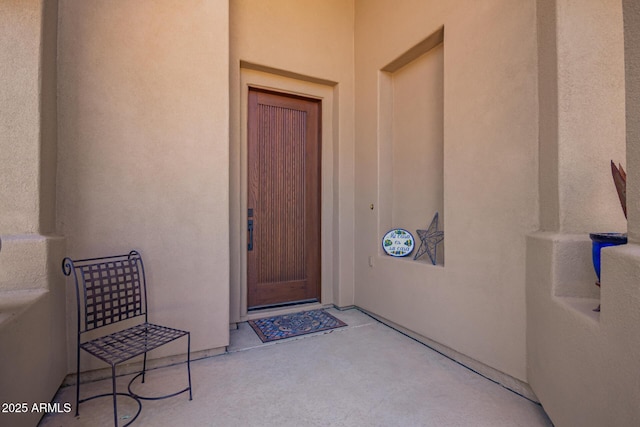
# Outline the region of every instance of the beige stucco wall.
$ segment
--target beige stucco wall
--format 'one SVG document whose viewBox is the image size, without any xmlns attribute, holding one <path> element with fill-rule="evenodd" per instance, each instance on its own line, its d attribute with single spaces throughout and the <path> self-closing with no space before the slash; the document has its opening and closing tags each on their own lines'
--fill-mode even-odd
<svg viewBox="0 0 640 427">
<path fill-rule="evenodd" d="M 356 304 L 381 316 L 517 379 L 526 380 L 525 328 L 525 234 L 538 229 L 537 180 L 537 117 L 536 18 L 534 1 L 447 2 L 425 1 L 367 1 L 356 1 L 355 51 L 356 89 Z M 438 30 L 442 25 L 444 30 L 444 203 L 446 262 L 444 267 L 380 255 L 380 239 L 385 231 L 379 224 L 380 212 L 385 206 L 370 210 L 369 206 L 387 198 L 378 182 L 380 151 L 384 136 L 378 133 L 378 86 L 380 69 Z M 434 212 L 422 212 L 425 228 Z"/>
<path fill-rule="evenodd" d="M 30 411 L 33 403 L 48 402 L 52 400 L 67 373 L 67 357 L 65 319 L 65 293 L 64 282 L 58 273 L 59 261 L 64 255 L 64 240 L 59 238 L 47 238 L 41 237 L 42 245 L 46 247 L 46 262 L 39 258 L 33 258 L 28 263 L 23 261 L 23 267 L 28 268 L 42 261 L 47 272 L 45 280 L 46 288 L 0 293 L 0 372 L 0 402 L 24 402 L 29 404 L 29 413 L 0 414 L 0 422 L 4 425 L 20 427 L 34 426 L 44 414 Z M 5 256 L 0 252 L 0 260 Z"/>
<path fill-rule="evenodd" d="M 626 231 L 626 222 L 618 201 L 611 177 L 610 159 L 626 167 L 625 152 L 625 109 L 622 15 L 620 0 L 556 0 L 556 4 L 558 123 L 559 216 L 560 231 L 566 233 Z"/>
<path fill-rule="evenodd" d="M 66 0 L 59 3 L 58 66 L 58 229 L 68 240 L 67 256 L 78 258 L 124 253 L 134 248 L 142 253 L 147 273 L 150 321 L 191 331 L 191 352 L 224 347 L 228 344 L 229 246 L 228 187 L 228 2 L 223 0 L 195 1 L 157 0 L 108 0 L 98 1 Z M 68 298 L 68 327 L 70 338 L 75 333 L 74 300 Z M 157 350 L 150 357 L 167 356 L 167 351 Z M 184 352 L 185 348 L 180 347 L 169 352 Z M 103 365 L 87 364 L 84 369 Z"/>
<path fill-rule="evenodd" d="M 230 321 L 235 322 L 246 318 L 246 190 L 246 171 L 243 166 L 246 158 L 244 128 L 246 124 L 246 91 L 249 84 L 323 99 L 322 212 L 322 288 L 321 303 L 348 306 L 353 304 L 354 203 L 353 192 L 354 173 L 353 128 L 354 105 L 353 100 L 353 36 L 354 10 L 352 1 L 277 0 L 266 2 L 258 0 L 235 0 L 230 3 L 230 71 L 231 105 L 230 133 L 231 201 L 231 276 Z"/>
<path fill-rule="evenodd" d="M 640 422 L 640 407 L 636 404 L 640 398 L 638 360 L 640 353 L 639 314 L 640 294 L 637 278 L 640 273 L 640 252 L 638 245 L 632 244 L 602 250 L 602 287 L 595 299 L 583 293 L 595 287 L 592 277 L 586 278 L 585 271 L 591 276 L 590 241 L 587 236 L 550 233 L 539 233 L 528 238 L 527 279 L 527 331 L 528 381 L 547 413 L 557 426 L 600 426 L 604 425 L 633 426 Z M 601 303 L 601 313 L 592 312 Z"/>
<path fill-rule="evenodd" d="M 2 246 L 0 250 L 0 402 L 26 402 L 29 406 L 27 414 L 0 414 L 0 424 L 16 426 L 33 426 L 43 414 L 30 411 L 33 402 L 47 402 L 52 399 L 67 371 L 64 296 L 64 283 L 57 272 L 59 261 L 64 254 L 64 239 L 49 235 L 54 232 L 56 157 L 56 57 L 57 1 L 29 0 L 0 1 L 0 115 L 0 231 Z"/>
<path fill-rule="evenodd" d="M 539 66 L 540 202 L 541 210 L 541 230 L 574 233 L 626 231 L 626 222 L 613 187 L 609 163 L 611 159 L 626 167 L 624 138 L 625 117 L 624 106 L 625 91 L 620 0 L 599 1 L 537 0 L 537 27 Z"/>
<path fill-rule="evenodd" d="M 0 263 L 0 290 L 14 291 L 48 287 L 47 265 L 47 235 L 54 233 L 56 169 L 56 52 L 57 2 L 27 1 L 4 1 L 0 6 L 0 19 L 2 48 L 0 66 L 0 104 L 4 106 L 0 119 L 0 201 L 0 238 L 5 243 Z"/>
<path fill-rule="evenodd" d="M 635 195 L 640 193 L 640 29 L 640 4 L 632 0 L 623 0 L 625 48 L 626 90 L 626 141 L 628 165 L 631 170 L 628 177 L 628 193 Z M 630 197 L 627 208 L 629 220 L 628 228 L 629 240 L 640 244 L 640 197 Z"/>
<path fill-rule="evenodd" d="M 638 7 L 630 1 L 624 11 L 625 30 L 623 47 L 623 9 L 620 1 L 598 1 L 545 0 L 538 2 L 538 34 L 541 69 L 540 79 L 541 181 L 548 180 L 546 190 L 541 186 L 541 210 L 549 231 L 528 236 L 527 253 L 527 335 L 528 381 L 556 426 L 636 425 L 640 424 L 638 358 L 640 347 L 638 334 L 640 293 L 637 282 L 640 259 L 632 231 L 637 225 L 631 210 L 637 205 L 638 192 L 633 183 L 639 165 L 633 160 L 638 141 L 630 118 L 637 114 L 638 108 L 631 95 L 638 75 L 628 67 L 637 62 Z M 626 226 L 611 178 L 608 162 L 611 158 L 624 164 L 627 159 L 630 244 L 602 250 L 602 288 L 596 288 L 590 252 L 591 243 L 587 233 L 595 231 L 625 231 Z M 558 106 L 555 119 L 546 107 L 555 102 Z M 626 89 L 626 157 L 625 152 L 625 85 Z M 549 178 L 542 178 L 543 168 L 551 172 Z M 551 71 L 555 62 L 558 74 L 556 80 Z M 592 312 L 601 303 L 601 313 Z M 554 180 L 554 161 L 557 167 Z M 555 186 L 557 194 L 550 190 Z"/>
<path fill-rule="evenodd" d="M 381 185 L 390 185 L 382 181 L 391 181 L 391 200 L 380 201 L 379 210 L 387 210 L 386 221 L 381 218 L 382 228 L 386 230 L 393 228 L 393 224 L 402 224 L 402 227 L 410 230 L 425 229 L 430 223 L 432 214 L 439 213 L 438 230 L 445 230 L 444 211 L 444 137 L 443 133 L 444 115 L 443 91 L 444 81 L 444 49 L 441 43 L 389 75 L 390 95 L 387 99 L 380 98 L 380 109 L 384 108 L 383 103 L 390 103 L 389 111 L 378 115 L 380 122 L 389 122 L 393 138 L 380 138 L 381 145 L 386 143 L 389 147 L 380 147 L 379 178 Z M 444 264 L 444 241 L 437 249 L 437 264 Z M 380 78 L 381 86 L 388 83 L 382 81 L 388 77 L 381 73 Z M 431 262 L 427 255 L 420 259 L 425 262 Z"/>
<path fill-rule="evenodd" d="M 0 3 L 0 26 L 2 45 L 0 67 L 2 82 L 0 89 L 0 104 L 4 106 L 0 119 L 0 160 L 2 167 L 2 184 L 0 190 L 3 210 L 0 216 L 0 235 L 31 233 L 38 232 L 39 222 L 39 189 L 40 163 L 39 158 L 40 136 L 40 77 L 39 73 L 41 29 L 41 2 L 13 0 Z"/>
</svg>

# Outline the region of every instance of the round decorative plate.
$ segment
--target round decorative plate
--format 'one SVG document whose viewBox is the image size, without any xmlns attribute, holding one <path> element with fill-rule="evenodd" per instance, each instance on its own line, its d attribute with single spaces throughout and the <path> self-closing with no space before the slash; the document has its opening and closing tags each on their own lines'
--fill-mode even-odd
<svg viewBox="0 0 640 427">
<path fill-rule="evenodd" d="M 388 255 L 396 257 L 402 257 L 407 256 L 414 250 L 415 242 L 413 235 L 409 232 L 407 230 L 398 228 L 399 229 L 392 229 L 385 234 L 382 240 L 382 245 L 383 249 Z"/>
</svg>

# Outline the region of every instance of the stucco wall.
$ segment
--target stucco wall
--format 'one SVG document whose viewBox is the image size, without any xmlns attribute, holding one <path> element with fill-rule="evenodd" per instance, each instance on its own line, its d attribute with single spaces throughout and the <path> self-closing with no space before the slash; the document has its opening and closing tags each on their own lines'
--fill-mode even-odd
<svg viewBox="0 0 640 427">
<path fill-rule="evenodd" d="M 535 3 L 531 1 L 435 2 L 437 1 L 356 1 L 355 51 L 356 89 L 356 305 L 520 380 L 526 380 L 525 325 L 525 234 L 538 229 L 537 84 Z M 444 202 L 446 262 L 444 267 L 381 255 L 380 240 L 385 231 L 379 223 L 382 206 L 369 210 L 370 203 L 377 205 L 382 196 L 378 185 L 381 139 L 385 136 L 378 133 L 378 100 L 379 74 L 381 69 L 444 26 Z M 427 227 L 434 212 L 421 212 L 424 218 L 423 227 Z"/>
<path fill-rule="evenodd" d="M 540 52 L 541 61 L 557 62 L 561 73 L 556 82 L 546 81 L 547 90 L 554 83 L 558 91 L 541 92 L 541 118 L 544 106 L 542 99 L 556 99 L 561 107 L 557 116 L 558 137 L 556 142 L 561 168 L 556 184 L 563 196 L 555 213 L 562 231 L 577 230 L 583 234 L 537 233 L 528 238 L 527 291 L 527 345 L 529 382 L 554 423 L 559 426 L 636 425 L 640 424 L 638 356 L 640 352 L 639 323 L 640 289 L 638 285 L 640 253 L 633 230 L 637 230 L 638 190 L 636 186 L 638 135 L 637 130 L 638 102 L 634 90 L 638 81 L 637 69 L 640 14 L 636 2 L 547 0 L 539 2 L 539 40 L 557 36 L 556 47 L 548 46 Z M 601 289 L 596 288 L 590 253 L 591 243 L 586 231 L 625 230 L 625 225 L 607 165 L 609 158 L 624 157 L 626 108 L 626 152 L 628 179 L 629 244 L 602 250 Z M 541 209 L 553 212 L 545 194 L 541 192 Z M 540 71 L 541 87 L 547 75 Z M 599 303 L 602 310 L 598 313 L 592 311 Z M 623 61 L 623 14 L 624 18 L 624 66 Z M 626 68 L 626 81 L 621 81 Z"/>
<path fill-rule="evenodd" d="M 0 28 L 2 44 L 0 67 L 2 82 L 0 86 L 0 105 L 4 105 L 0 119 L 0 163 L 2 167 L 2 185 L 0 185 L 0 200 L 3 200 L 0 218 L 0 235 L 31 233 L 37 232 L 39 225 L 39 176 L 40 116 L 39 112 L 40 98 L 40 85 L 39 64 L 40 60 L 41 2 L 14 0 L 0 3 Z"/>
<path fill-rule="evenodd" d="M 242 167 L 246 154 L 243 147 L 243 98 L 246 94 L 246 84 L 253 82 L 272 89 L 321 98 L 323 103 L 332 103 L 327 111 L 323 106 L 322 233 L 322 304 L 353 305 L 354 200 L 353 193 L 354 172 L 353 125 L 354 110 L 353 95 L 353 38 L 354 10 L 352 1 L 275 0 L 266 2 L 259 0 L 235 0 L 230 3 L 230 74 L 231 96 L 230 144 L 231 186 L 231 299 L 231 322 L 237 322 L 247 314 L 242 309 L 246 286 L 245 272 L 246 230 L 246 176 Z M 253 77 L 243 80 L 244 70 L 250 70 Z M 331 121 L 330 134 L 326 134 L 326 121 Z M 263 78 L 257 78 L 256 70 L 263 73 Z M 325 116 L 328 110 L 332 116 Z"/>
<path fill-rule="evenodd" d="M 390 229 L 395 224 L 402 224 L 406 228 L 412 230 L 426 227 L 425 222 L 430 213 L 439 212 L 438 226 L 440 230 L 445 230 L 443 182 L 444 175 L 443 112 L 443 69 L 444 49 L 441 43 L 396 71 L 390 74 L 391 96 L 387 99 L 380 99 L 380 107 L 384 108 L 382 103 L 390 103 L 391 114 L 379 114 L 379 120 L 390 122 L 393 138 L 380 138 L 380 143 L 390 145 L 385 150 L 389 156 L 380 155 L 380 181 L 391 181 L 390 196 L 386 201 L 380 201 L 379 209 L 392 210 L 387 222 L 382 228 Z M 445 250 L 443 241 L 437 252 L 438 264 L 443 264 Z M 421 260 L 430 262 L 427 255 Z M 381 84 L 385 76 L 380 75 Z"/>
<path fill-rule="evenodd" d="M 625 152 L 625 97 L 622 17 L 620 0 L 557 0 L 555 4 L 556 16 L 557 51 L 558 125 L 559 215 L 560 232 L 568 233 L 626 231 L 626 224 L 611 178 L 610 159 L 626 167 Z M 541 97 L 548 96 L 541 92 Z"/>
<path fill-rule="evenodd" d="M 541 214 L 541 230 L 568 233 L 580 233 L 610 231 L 625 231 L 626 224 L 612 184 L 609 161 L 613 160 L 626 167 L 624 138 L 625 116 L 625 91 L 620 1 L 590 1 L 538 0 L 536 4 L 539 69 L 540 198 Z"/>
<path fill-rule="evenodd" d="M 640 407 L 636 404 L 640 398 L 638 363 L 640 344 L 638 325 L 640 318 L 637 308 L 640 303 L 640 291 L 637 280 L 640 269 L 640 251 L 637 245 L 631 244 L 603 250 L 601 298 L 590 298 L 579 293 L 581 288 L 585 290 L 595 288 L 593 277 L 586 278 L 585 274 L 593 276 L 590 255 L 590 239 L 583 235 L 563 235 L 555 233 L 539 233 L 528 238 L 527 303 L 528 381 L 550 417 L 556 426 L 600 426 L 604 425 L 631 426 L 640 423 Z M 593 311 L 599 303 L 601 307 L 600 314 Z M 568 294 L 571 289 L 578 292 L 573 295 Z"/>
<path fill-rule="evenodd" d="M 147 274 L 150 316 L 151 321 L 192 331 L 191 351 L 224 347 L 228 344 L 229 244 L 228 191 L 228 1 L 129 0 L 64 0 L 59 5 L 58 71 L 59 165 L 57 228 L 68 240 L 67 256 L 79 258 L 125 253 L 134 248 L 142 253 Z M 71 337 L 75 332 L 73 306 L 68 298 L 68 329 Z M 165 351 L 157 350 L 150 357 L 167 356 Z M 181 347 L 170 351 L 185 351 Z"/>
<path fill-rule="evenodd" d="M 640 30 L 640 4 L 632 0 L 623 0 L 623 8 L 625 47 L 625 59 L 626 79 L 625 83 L 626 117 L 626 143 L 629 168 L 633 170 L 628 177 L 628 192 L 634 195 L 640 195 Z M 631 197 L 628 201 L 628 214 L 629 220 L 628 231 L 630 241 L 640 243 L 640 197 Z"/>
<path fill-rule="evenodd" d="M 29 405 L 35 402 L 46 402 L 52 399 L 67 371 L 64 296 L 64 284 L 57 267 L 64 253 L 64 240 L 50 235 L 54 231 L 56 156 L 56 57 L 57 1 L 31 0 L 11 0 L 0 2 L 0 135 L 0 237 L 2 241 L 0 254 L 0 402 L 25 402 Z M 0 424 L 16 426 L 33 426 L 43 414 L 31 411 L 27 413 L 0 414 Z"/>
</svg>

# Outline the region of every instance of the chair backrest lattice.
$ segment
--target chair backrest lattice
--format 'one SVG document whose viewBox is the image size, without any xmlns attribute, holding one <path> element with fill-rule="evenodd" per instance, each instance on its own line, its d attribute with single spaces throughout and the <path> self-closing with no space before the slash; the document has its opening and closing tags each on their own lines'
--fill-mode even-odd
<svg viewBox="0 0 640 427">
<path fill-rule="evenodd" d="M 136 251 L 132 251 L 128 254 L 108 257 L 79 260 L 63 259 L 63 273 L 68 276 L 73 272 L 77 295 L 78 321 L 78 329 L 81 333 L 139 316 L 146 315 L 146 288 L 144 269 L 140 254 Z"/>
</svg>

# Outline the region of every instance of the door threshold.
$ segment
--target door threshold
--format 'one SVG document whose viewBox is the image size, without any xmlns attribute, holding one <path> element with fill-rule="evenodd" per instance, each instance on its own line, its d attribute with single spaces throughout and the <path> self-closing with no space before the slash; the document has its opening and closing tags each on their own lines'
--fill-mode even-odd
<svg viewBox="0 0 640 427">
<path fill-rule="evenodd" d="M 292 304 L 273 306 L 274 305 L 258 308 L 254 308 L 245 315 L 241 317 L 240 322 L 244 322 L 272 316 L 294 313 L 306 310 L 325 309 L 334 307 L 333 304 L 321 304 L 320 302 L 313 300 L 303 301 Z"/>
<path fill-rule="evenodd" d="M 257 306 L 249 308 L 247 312 L 253 312 L 259 310 L 273 309 L 284 308 L 294 306 L 315 303 L 319 301 L 315 299 L 304 300 L 277 304 L 273 304 Z"/>
</svg>

